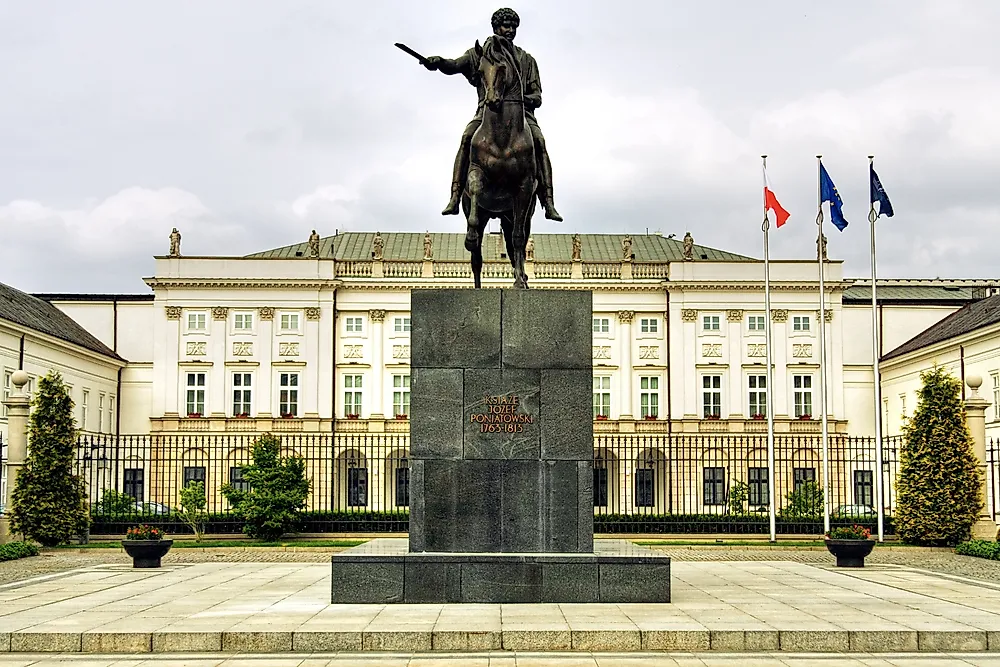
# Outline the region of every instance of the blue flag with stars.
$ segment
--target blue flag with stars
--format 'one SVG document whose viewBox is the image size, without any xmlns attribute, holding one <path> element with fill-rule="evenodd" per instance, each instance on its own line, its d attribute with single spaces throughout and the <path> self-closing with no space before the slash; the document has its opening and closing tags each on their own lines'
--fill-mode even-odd
<svg viewBox="0 0 1000 667">
<path fill-rule="evenodd" d="M 885 215 L 888 217 L 893 217 L 894 213 L 891 203 L 876 173 L 872 164 L 870 164 L 870 200 L 873 206 L 877 201 L 880 204 L 878 216 Z"/>
<path fill-rule="evenodd" d="M 843 203 L 838 191 L 824 166 L 820 163 L 820 182 L 821 202 L 830 202 L 831 222 L 842 232 L 849 225 L 848 221 L 844 218 L 842 210 Z"/>
</svg>

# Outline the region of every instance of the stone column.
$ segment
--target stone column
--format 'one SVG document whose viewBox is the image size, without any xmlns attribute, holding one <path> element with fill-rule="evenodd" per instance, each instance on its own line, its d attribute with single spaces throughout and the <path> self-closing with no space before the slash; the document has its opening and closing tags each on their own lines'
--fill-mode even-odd
<svg viewBox="0 0 1000 667">
<path fill-rule="evenodd" d="M 9 399 L 2 403 L 8 410 L 8 457 L 6 465 L 7 488 L 4 500 L 6 509 L 12 508 L 12 499 L 17 475 L 24 464 L 27 451 L 27 434 L 30 400 L 25 389 L 29 378 L 22 369 L 14 372 L 11 379 L 13 390 Z M 9 520 L 6 514 L 0 517 L 0 543 L 5 543 L 14 539 L 9 530 Z"/>
<path fill-rule="evenodd" d="M 371 398 L 369 422 L 382 420 L 384 425 L 385 414 L 384 409 L 385 398 L 383 385 L 384 375 L 384 343 L 383 322 L 387 311 L 380 309 L 369 310 L 369 318 L 371 325 L 372 365 L 372 394 Z"/>
<path fill-rule="evenodd" d="M 990 515 L 985 502 L 985 496 L 988 491 L 986 457 L 985 411 L 991 404 L 979 395 L 978 390 L 982 383 L 982 376 L 969 374 L 966 378 L 966 383 L 972 392 L 970 397 L 966 399 L 964 403 L 967 423 L 974 442 L 974 449 L 984 484 L 984 502 L 980 509 L 980 516 L 972 530 L 972 538 L 993 541 L 997 541 L 998 527 Z"/>
<path fill-rule="evenodd" d="M 629 310 L 624 310 L 617 313 L 619 323 L 620 351 L 620 385 L 621 395 L 619 421 L 631 422 L 633 418 L 633 405 L 632 392 L 633 372 L 632 349 L 633 344 L 632 329 L 632 323 L 636 312 Z"/>
<path fill-rule="evenodd" d="M 228 320 L 229 311 L 228 307 L 213 307 L 211 314 L 212 320 L 210 324 L 209 358 L 214 364 L 208 376 L 208 386 L 206 394 L 205 417 L 210 417 L 217 420 L 225 418 L 227 413 L 226 404 L 226 370 L 225 363 L 231 354 L 228 332 L 229 327 Z"/>
</svg>

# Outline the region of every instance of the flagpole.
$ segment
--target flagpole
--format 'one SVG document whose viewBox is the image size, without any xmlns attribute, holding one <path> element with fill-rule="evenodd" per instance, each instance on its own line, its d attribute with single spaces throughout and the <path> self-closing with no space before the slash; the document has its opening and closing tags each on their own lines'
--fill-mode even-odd
<svg viewBox="0 0 1000 667">
<path fill-rule="evenodd" d="M 764 182 L 764 189 L 762 193 L 764 200 L 764 209 L 762 226 L 764 250 L 764 295 L 766 335 L 765 339 L 766 361 L 765 411 L 767 422 L 767 440 L 770 542 L 776 542 L 775 467 L 773 408 L 772 393 L 772 346 L 769 271 L 769 243 L 768 238 L 769 224 L 766 194 L 767 185 L 766 172 L 766 155 L 762 155 L 762 171 Z"/>
<path fill-rule="evenodd" d="M 825 326 L 826 322 L 825 291 L 825 284 L 824 277 L 825 271 L 822 247 L 823 227 L 821 159 L 822 155 L 817 155 L 818 175 L 818 212 L 816 220 L 818 230 L 817 243 L 817 253 L 819 269 L 820 307 L 819 327 L 820 365 L 820 385 L 822 452 L 824 504 L 824 534 L 830 531 L 830 488 L 829 465 L 829 438 L 827 416 L 826 346 Z"/>
<path fill-rule="evenodd" d="M 883 452 L 881 414 L 881 385 L 879 364 L 880 354 L 879 336 L 880 332 L 877 309 L 877 296 L 876 227 L 877 215 L 875 211 L 874 200 L 871 196 L 869 216 L 870 228 L 870 249 L 872 284 L 871 290 L 872 302 L 872 343 L 873 359 L 874 401 L 875 458 L 876 470 L 875 477 L 876 489 L 878 542 L 884 542 L 884 489 Z M 874 155 L 869 155 L 870 171 L 870 179 L 873 168 Z"/>
</svg>

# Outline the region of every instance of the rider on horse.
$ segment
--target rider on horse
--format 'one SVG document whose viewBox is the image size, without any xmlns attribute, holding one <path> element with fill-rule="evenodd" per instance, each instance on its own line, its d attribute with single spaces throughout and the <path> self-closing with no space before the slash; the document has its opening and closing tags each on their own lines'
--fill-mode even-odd
<svg viewBox="0 0 1000 667">
<path fill-rule="evenodd" d="M 476 115 L 463 132 L 459 151 L 454 164 L 451 198 L 442 214 L 453 215 L 458 213 L 461 197 L 468 171 L 472 137 L 482 122 L 485 100 L 485 88 L 477 75 L 478 60 L 474 47 L 455 60 L 433 56 L 426 59 L 424 66 L 430 70 L 437 70 L 449 75 L 462 73 L 471 84 L 477 87 L 478 103 Z M 545 211 L 546 218 L 558 221 L 563 219 L 554 207 L 552 169 L 545 142 L 534 115 L 534 110 L 541 106 L 541 86 L 537 64 L 534 58 L 520 47 L 513 47 L 524 86 L 524 109 L 526 121 L 531 131 L 539 166 L 539 184 L 537 196 Z M 496 11 L 491 18 L 494 34 L 504 37 L 513 42 L 520 21 L 513 9 L 504 8 Z"/>
</svg>

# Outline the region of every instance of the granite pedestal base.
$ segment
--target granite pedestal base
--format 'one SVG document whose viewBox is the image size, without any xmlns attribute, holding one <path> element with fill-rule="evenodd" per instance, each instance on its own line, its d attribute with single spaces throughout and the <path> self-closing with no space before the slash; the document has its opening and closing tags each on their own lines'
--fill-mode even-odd
<svg viewBox="0 0 1000 667">
<path fill-rule="evenodd" d="M 626 540 L 595 540 L 593 553 L 497 553 L 409 552 L 406 538 L 381 538 L 332 556 L 332 604 L 444 603 L 665 603 L 670 601 L 670 558 L 662 553 L 636 546 Z"/>
</svg>

